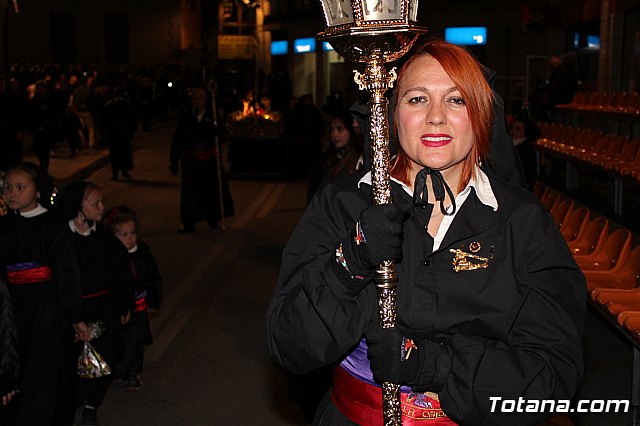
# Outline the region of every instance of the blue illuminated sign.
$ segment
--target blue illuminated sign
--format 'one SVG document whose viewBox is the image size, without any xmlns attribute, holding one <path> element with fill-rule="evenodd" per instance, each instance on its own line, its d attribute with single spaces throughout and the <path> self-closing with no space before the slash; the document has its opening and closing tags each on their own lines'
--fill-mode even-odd
<svg viewBox="0 0 640 426">
<path fill-rule="evenodd" d="M 323 51 L 332 51 L 334 50 L 332 46 L 329 42 L 323 41 L 322 43 Z"/>
<path fill-rule="evenodd" d="M 299 54 L 315 52 L 316 40 L 312 37 L 310 38 L 302 38 L 294 40 L 294 53 Z"/>
<path fill-rule="evenodd" d="M 275 56 L 278 55 L 286 55 L 288 52 L 288 41 L 284 40 L 280 41 L 272 41 L 271 44 L 271 55 Z"/>
<path fill-rule="evenodd" d="M 487 37 L 487 27 L 450 27 L 445 29 L 445 40 L 454 44 L 461 45 L 485 45 Z"/>
<path fill-rule="evenodd" d="M 600 47 L 600 38 L 599 36 L 591 35 L 587 35 L 587 48 L 592 49 L 599 49 Z"/>
</svg>

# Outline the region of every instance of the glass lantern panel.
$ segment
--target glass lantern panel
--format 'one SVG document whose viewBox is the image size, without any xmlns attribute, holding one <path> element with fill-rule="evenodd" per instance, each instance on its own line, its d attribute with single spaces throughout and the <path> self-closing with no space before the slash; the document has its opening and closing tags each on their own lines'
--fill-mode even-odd
<svg viewBox="0 0 640 426">
<path fill-rule="evenodd" d="M 351 4 L 349 0 L 322 0 L 322 3 L 328 23 L 326 23 L 328 27 L 354 23 L 354 21 Z"/>
<path fill-rule="evenodd" d="M 402 2 L 408 2 L 408 0 L 359 0 L 362 2 L 364 19 L 366 21 L 391 20 L 404 20 L 401 14 L 402 10 Z"/>
<path fill-rule="evenodd" d="M 417 21 L 418 4 L 418 0 L 410 0 L 409 11 L 409 20 L 414 22 Z"/>
</svg>

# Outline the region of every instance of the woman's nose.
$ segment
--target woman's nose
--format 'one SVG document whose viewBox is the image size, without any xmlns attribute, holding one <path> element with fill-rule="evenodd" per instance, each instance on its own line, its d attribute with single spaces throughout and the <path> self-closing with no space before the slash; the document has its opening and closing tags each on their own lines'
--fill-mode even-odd
<svg viewBox="0 0 640 426">
<path fill-rule="evenodd" d="M 426 118 L 425 120 L 427 124 L 431 124 L 436 125 L 442 124 L 446 122 L 446 119 L 443 107 L 441 102 L 432 102 L 430 106 L 427 109 Z"/>
</svg>

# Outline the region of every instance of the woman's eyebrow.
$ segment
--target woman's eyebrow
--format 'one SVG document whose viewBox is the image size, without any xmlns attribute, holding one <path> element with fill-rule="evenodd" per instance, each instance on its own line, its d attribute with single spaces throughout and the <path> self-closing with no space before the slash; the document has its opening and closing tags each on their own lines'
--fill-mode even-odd
<svg viewBox="0 0 640 426">
<path fill-rule="evenodd" d="M 402 97 L 406 96 L 408 92 L 416 91 L 420 92 L 429 93 L 429 89 L 423 86 L 419 86 L 411 88 L 410 88 L 405 91 L 402 95 Z M 458 91 L 458 90 L 457 86 L 453 86 L 448 89 L 447 88 L 446 94 L 448 94 L 453 92 Z"/>
</svg>

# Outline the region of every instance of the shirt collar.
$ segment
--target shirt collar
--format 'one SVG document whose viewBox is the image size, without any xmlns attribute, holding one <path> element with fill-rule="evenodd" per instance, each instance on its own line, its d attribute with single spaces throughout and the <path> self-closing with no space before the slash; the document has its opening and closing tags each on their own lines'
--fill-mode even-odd
<svg viewBox="0 0 640 426">
<path fill-rule="evenodd" d="M 478 167 L 476 167 L 475 171 L 466 187 L 456 196 L 456 200 L 461 197 L 466 198 L 471 190 L 472 186 L 475 189 L 477 196 L 481 203 L 491 208 L 496 212 L 498 209 L 498 202 L 492 189 L 488 176 Z M 371 173 L 369 170 L 358 182 L 358 188 L 363 183 L 372 186 Z M 404 183 L 392 177 L 391 180 L 399 184 L 409 196 L 413 197 L 413 190 Z"/>
<path fill-rule="evenodd" d="M 83 232 L 76 227 L 75 223 L 73 219 L 68 222 L 70 230 L 74 233 L 76 233 L 83 236 L 88 236 L 92 233 L 90 232 L 94 232 L 97 230 L 97 226 L 95 220 L 92 225 L 87 231 Z"/>
<path fill-rule="evenodd" d="M 39 204 L 37 204 L 36 208 L 33 209 L 27 212 L 19 212 L 20 216 L 24 217 L 25 218 L 30 218 L 38 216 L 48 211 L 47 209 L 43 207 Z"/>
</svg>

